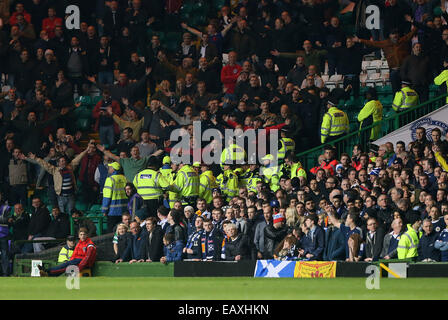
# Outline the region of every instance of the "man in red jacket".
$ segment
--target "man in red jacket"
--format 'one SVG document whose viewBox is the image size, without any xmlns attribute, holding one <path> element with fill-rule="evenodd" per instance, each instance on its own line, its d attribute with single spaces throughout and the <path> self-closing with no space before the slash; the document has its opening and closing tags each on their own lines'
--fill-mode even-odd
<svg viewBox="0 0 448 320">
<path fill-rule="evenodd" d="M 48 10 L 48 18 L 43 19 L 42 26 L 42 30 L 43 30 L 47 31 L 49 38 L 52 39 L 55 37 L 55 30 L 56 26 L 62 26 L 63 22 L 62 18 L 56 16 L 56 12 L 55 8 L 51 7 Z"/>
<path fill-rule="evenodd" d="M 112 99 L 109 89 L 104 89 L 102 94 L 103 98 L 97 103 L 92 112 L 92 117 L 96 120 L 94 129 L 99 132 L 101 145 L 105 145 L 110 146 L 114 145 L 115 141 L 115 135 L 121 133 L 118 126 L 113 119 L 107 112 L 107 107 L 111 106 L 113 114 L 120 116 L 121 114 L 121 110 L 120 105 L 118 101 Z"/>
<path fill-rule="evenodd" d="M 231 51 L 228 55 L 228 63 L 222 68 L 221 73 L 221 82 L 224 84 L 225 94 L 224 98 L 228 100 L 235 100 L 234 92 L 237 80 L 241 71 L 242 71 L 242 67 L 237 64 L 237 54 L 235 51 Z M 227 103 L 225 103 L 224 108 L 227 108 Z"/>
<path fill-rule="evenodd" d="M 47 270 L 44 270 L 43 267 L 39 266 L 41 276 L 58 276 L 64 273 L 67 267 L 71 265 L 77 265 L 80 271 L 84 270 L 83 269 L 92 267 L 95 261 L 96 257 L 96 247 L 95 245 L 88 236 L 88 232 L 86 228 L 80 228 L 78 235 L 79 235 L 79 241 L 75 248 L 70 260 L 57 266 L 51 268 Z"/>
</svg>

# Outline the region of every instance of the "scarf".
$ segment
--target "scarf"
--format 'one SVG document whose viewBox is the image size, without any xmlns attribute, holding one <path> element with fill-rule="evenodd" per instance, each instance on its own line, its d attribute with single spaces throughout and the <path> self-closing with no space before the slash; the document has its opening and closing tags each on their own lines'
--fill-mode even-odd
<svg viewBox="0 0 448 320">
<path fill-rule="evenodd" d="M 214 258 L 216 247 L 215 248 L 214 233 L 216 229 L 215 227 L 212 231 L 208 232 L 204 230 L 201 234 L 201 247 L 202 259 L 205 260 L 211 260 Z"/>
</svg>

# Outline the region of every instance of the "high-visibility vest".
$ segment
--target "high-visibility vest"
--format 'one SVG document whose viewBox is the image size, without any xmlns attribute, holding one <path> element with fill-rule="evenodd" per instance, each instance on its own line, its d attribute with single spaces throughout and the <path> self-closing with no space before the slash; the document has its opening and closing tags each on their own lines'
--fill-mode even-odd
<svg viewBox="0 0 448 320">
<path fill-rule="evenodd" d="M 448 70 L 444 70 L 434 79 L 434 83 L 439 86 L 444 83 L 448 80 Z M 448 95 L 446 98 L 446 102 L 448 103 Z"/>
<path fill-rule="evenodd" d="M 398 112 L 415 106 L 418 105 L 419 99 L 418 93 L 416 91 L 409 87 L 403 87 L 400 91 L 396 92 L 392 105 L 393 109 Z"/>
<path fill-rule="evenodd" d="M 282 169 L 282 165 L 278 166 L 268 167 L 262 167 L 262 175 L 264 176 L 266 184 L 267 183 L 269 183 L 270 189 L 274 192 L 275 192 L 280 188 L 279 184 L 280 176 L 279 176 Z"/>
<path fill-rule="evenodd" d="M 304 177 L 306 180 L 307 176 L 306 172 L 303 168 L 301 163 L 299 162 L 297 163 L 293 163 L 291 167 L 291 169 L 290 178 L 292 179 L 295 177 Z"/>
<path fill-rule="evenodd" d="M 258 172 L 251 172 L 251 174 L 248 180 L 247 185 L 248 192 L 253 192 L 258 193 L 256 188 L 257 186 L 258 181 L 263 181 L 263 179 L 259 176 Z"/>
<path fill-rule="evenodd" d="M 248 182 L 252 174 L 252 173 L 249 167 L 245 172 L 240 174 L 238 177 L 238 184 L 239 188 L 247 187 L 248 186 Z M 236 173 L 235 170 L 234 172 Z"/>
<path fill-rule="evenodd" d="M 421 232 L 417 233 L 410 224 L 407 224 L 408 230 L 402 234 L 400 240 L 399 240 L 397 249 L 398 259 L 414 258 L 418 256 L 418 246 L 421 235 Z"/>
<path fill-rule="evenodd" d="M 285 156 L 288 151 L 293 151 L 294 153 L 295 147 L 295 142 L 293 139 L 289 138 L 281 138 L 279 141 L 281 146 L 277 153 L 278 159 L 284 159 Z"/>
<path fill-rule="evenodd" d="M 201 174 L 199 178 L 200 182 L 199 187 L 199 197 L 205 199 L 206 203 L 211 203 L 213 198 L 212 194 L 213 188 L 217 187 L 216 183 L 216 179 L 213 174 L 212 170 L 207 170 Z"/>
<path fill-rule="evenodd" d="M 339 136 L 345 133 L 349 133 L 349 122 L 348 117 L 346 113 L 333 106 L 328 111 L 324 116 L 321 126 L 321 143 L 325 143 L 328 137 Z"/>
<path fill-rule="evenodd" d="M 126 195 L 125 188 L 127 181 L 124 175 L 120 174 L 113 174 L 106 178 L 105 184 L 103 189 L 103 193 L 102 212 L 107 214 L 111 216 L 119 216 L 127 210 L 127 205 L 128 199 Z"/>
<path fill-rule="evenodd" d="M 199 195 L 199 177 L 196 171 L 189 165 L 185 165 L 177 172 L 176 177 L 173 183 L 171 183 L 169 190 L 177 193 L 181 198 L 197 196 Z"/>
<path fill-rule="evenodd" d="M 238 178 L 236 174 L 231 170 L 229 169 L 230 170 L 226 170 L 218 176 L 219 178 L 220 184 L 220 188 L 223 194 L 227 195 L 227 200 L 229 200 L 233 197 L 238 196 Z"/>
<path fill-rule="evenodd" d="M 220 161 L 221 159 L 221 166 L 224 164 L 235 164 L 239 162 L 244 160 L 246 154 L 243 148 L 235 144 L 231 144 L 222 151 Z"/>
<path fill-rule="evenodd" d="M 66 244 L 64 247 L 62 247 L 59 253 L 58 258 L 58 263 L 63 263 L 69 261 L 70 261 L 71 256 L 73 255 L 74 249 L 70 249 Z"/>
<path fill-rule="evenodd" d="M 168 203 L 170 208 L 173 208 L 176 201 L 181 201 L 181 198 L 177 192 L 174 192 L 170 190 L 168 190 Z M 170 185 L 173 184 L 176 178 L 176 174 L 175 172 L 171 172 L 168 178 L 169 183 Z"/>
<path fill-rule="evenodd" d="M 363 108 L 358 115 L 358 120 L 360 123 L 360 129 L 362 128 L 362 124 L 364 120 L 372 116 L 372 123 L 382 120 L 383 110 L 383 106 L 379 100 L 371 100 L 365 104 Z M 378 139 L 381 133 L 381 125 L 375 125 L 371 130 L 370 140 L 374 140 Z"/>
<path fill-rule="evenodd" d="M 163 188 L 167 188 L 170 182 L 159 172 L 152 169 L 145 169 L 137 174 L 134 178 L 133 183 L 137 189 L 137 193 L 140 194 L 143 200 L 149 200 L 160 199 L 163 194 Z"/>
</svg>

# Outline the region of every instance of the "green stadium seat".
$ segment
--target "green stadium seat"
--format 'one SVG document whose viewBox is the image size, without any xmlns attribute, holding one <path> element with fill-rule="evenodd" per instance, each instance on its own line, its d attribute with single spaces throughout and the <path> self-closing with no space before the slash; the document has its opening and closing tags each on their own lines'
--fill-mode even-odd
<svg viewBox="0 0 448 320">
<path fill-rule="evenodd" d="M 77 200 L 75 206 L 76 209 L 81 211 L 83 212 L 87 211 L 88 207 L 89 206 L 85 203 L 81 201 Z"/>
<path fill-rule="evenodd" d="M 95 204 L 90 207 L 89 212 L 96 215 L 97 214 L 101 214 L 102 210 L 101 209 L 101 205 L 99 204 Z"/>
<path fill-rule="evenodd" d="M 89 107 L 92 103 L 90 96 L 79 96 L 79 97 L 75 99 L 75 103 L 81 102 L 81 105 L 84 106 L 89 105 Z"/>
</svg>

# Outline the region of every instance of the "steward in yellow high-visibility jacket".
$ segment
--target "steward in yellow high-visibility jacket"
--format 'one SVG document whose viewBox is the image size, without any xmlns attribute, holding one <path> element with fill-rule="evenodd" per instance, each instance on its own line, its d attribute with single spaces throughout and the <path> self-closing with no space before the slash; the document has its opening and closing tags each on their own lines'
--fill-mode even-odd
<svg viewBox="0 0 448 320">
<path fill-rule="evenodd" d="M 212 171 L 210 170 L 208 165 L 207 165 L 203 163 L 201 165 L 201 172 L 202 172 L 199 177 L 199 197 L 202 198 L 209 204 L 212 202 L 213 197 L 212 193 L 213 189 L 218 187 L 215 176 L 214 176 Z"/>
<path fill-rule="evenodd" d="M 69 235 L 67 238 L 66 243 L 66 245 L 62 247 L 59 253 L 58 258 L 58 263 L 63 263 L 69 261 L 70 261 L 71 257 L 73 254 L 75 246 L 75 240 L 76 240 L 74 236 Z"/>
<path fill-rule="evenodd" d="M 270 189 L 274 192 L 276 192 L 280 187 L 279 182 L 282 168 L 281 164 L 280 167 L 276 161 L 276 160 L 273 155 L 269 154 L 262 158 L 263 163 L 263 167 L 261 169 L 261 173 L 266 183 L 269 184 Z"/>
<path fill-rule="evenodd" d="M 286 166 L 290 171 L 289 177 L 292 179 L 296 177 L 298 177 L 300 181 L 301 185 L 302 185 L 306 184 L 307 174 L 301 163 L 297 158 L 295 154 L 290 153 L 286 156 L 285 160 L 285 164 Z"/>
<path fill-rule="evenodd" d="M 393 110 L 397 111 L 397 112 L 405 110 L 418 105 L 419 101 L 419 97 L 417 92 L 410 87 L 410 82 L 406 80 L 402 80 L 402 87 L 400 91 L 396 92 L 392 105 Z"/>
<path fill-rule="evenodd" d="M 382 120 L 383 112 L 383 107 L 381 103 L 378 99 L 377 94 L 375 88 L 370 87 L 366 93 L 366 97 L 368 101 L 364 106 L 358 115 L 358 120 L 360 123 L 360 130 L 366 127 L 371 125 L 376 122 Z M 381 125 L 376 125 L 371 129 L 370 134 L 370 141 L 375 140 L 379 138 L 381 133 Z"/>
<path fill-rule="evenodd" d="M 120 173 L 121 166 L 118 162 L 114 162 L 108 165 L 108 171 L 109 175 L 106 179 L 103 190 L 102 211 L 103 215 L 109 217 L 107 218 L 108 228 L 108 232 L 112 232 L 114 226 L 121 221 L 122 214 L 127 210 L 127 206 L 128 200 L 125 190 L 127 180 L 124 175 Z"/>
<path fill-rule="evenodd" d="M 444 70 L 434 79 L 434 83 L 439 86 L 448 81 L 448 56 L 443 63 L 445 70 Z M 448 95 L 446 98 L 446 103 L 448 103 Z"/>
<path fill-rule="evenodd" d="M 418 256 L 418 245 L 423 232 L 419 232 L 418 230 L 422 224 L 421 218 L 416 214 L 415 214 L 409 219 L 411 223 L 407 225 L 407 231 L 401 235 L 401 237 L 398 243 L 397 251 L 398 259 L 414 258 Z"/>
<path fill-rule="evenodd" d="M 181 163 L 178 168 L 180 168 L 177 173 L 174 182 L 170 184 L 169 190 L 177 193 L 182 200 L 183 205 L 194 205 L 198 197 L 199 193 L 199 176 L 192 166 L 188 164 Z"/>
<path fill-rule="evenodd" d="M 224 172 L 220 174 L 217 178 L 217 181 L 220 181 L 219 187 L 221 191 L 226 197 L 227 201 L 230 201 L 233 197 L 238 196 L 239 189 L 238 184 L 238 177 L 234 172 L 229 165 L 224 165 L 223 167 Z"/>
<path fill-rule="evenodd" d="M 247 188 L 248 192 L 253 192 L 257 194 L 258 193 L 257 184 L 259 181 L 263 181 L 263 178 L 260 176 L 259 171 L 259 166 L 255 164 L 251 164 L 249 168 L 250 175 L 249 176 L 247 184 Z"/>
<path fill-rule="evenodd" d="M 343 111 L 337 108 L 336 104 L 332 101 L 329 100 L 327 105 L 328 111 L 324 114 L 321 126 L 321 143 L 323 144 L 329 141 L 334 140 L 349 132 L 349 122 L 347 114 Z"/>
<path fill-rule="evenodd" d="M 224 164 L 230 165 L 235 164 L 242 164 L 244 161 L 246 157 L 246 153 L 244 149 L 240 146 L 234 143 L 232 143 L 222 151 L 220 161 L 221 159 L 221 167 L 222 169 Z"/>
</svg>

